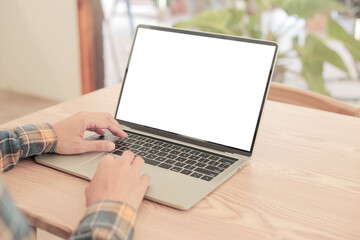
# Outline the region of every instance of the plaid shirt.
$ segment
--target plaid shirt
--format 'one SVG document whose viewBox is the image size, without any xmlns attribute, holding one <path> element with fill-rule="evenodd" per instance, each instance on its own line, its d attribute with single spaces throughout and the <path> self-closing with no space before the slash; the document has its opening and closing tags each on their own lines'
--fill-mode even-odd
<svg viewBox="0 0 360 240">
<path fill-rule="evenodd" d="M 81 239 L 133 239 L 133 229 L 136 217 L 136 212 L 129 205 L 118 202 L 110 201 L 99 201 L 90 205 L 87 209 L 84 217 L 70 239 L 74 240 Z M 48 152 L 53 152 L 57 142 L 56 134 L 53 128 L 49 123 L 37 125 L 29 125 L 13 128 L 15 129 L 0 129 L 0 169 L 2 172 L 10 170 L 18 163 L 19 159 Z M 25 216 L 15 206 L 0 176 L 0 239 L 4 240 L 11 239 L 35 239 L 30 227 L 27 223 Z"/>
</svg>

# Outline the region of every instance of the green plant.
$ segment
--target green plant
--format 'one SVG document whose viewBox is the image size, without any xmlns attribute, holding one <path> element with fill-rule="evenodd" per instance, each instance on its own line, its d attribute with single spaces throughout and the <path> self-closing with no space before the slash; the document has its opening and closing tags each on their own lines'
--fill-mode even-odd
<svg viewBox="0 0 360 240">
<path fill-rule="evenodd" d="M 245 6 L 244 10 L 237 9 L 234 7 L 221 10 L 207 10 L 195 16 L 188 21 L 176 23 L 173 27 L 182 28 L 195 28 L 202 31 L 255 38 L 263 38 L 267 40 L 276 41 L 289 31 L 291 27 L 285 27 L 281 24 L 277 32 L 269 30 L 266 36 L 261 30 L 261 21 L 264 11 L 268 11 L 277 8 L 281 8 L 289 15 L 295 16 L 297 20 L 303 19 L 307 20 L 313 17 L 317 14 L 322 14 L 329 15 L 331 11 L 335 10 L 342 11 L 344 7 L 342 4 L 334 0 L 244 0 Z M 325 62 L 329 63 L 345 72 L 352 79 L 346 66 L 343 60 L 339 54 L 328 47 L 325 43 L 327 38 L 338 40 L 348 49 L 355 61 L 360 61 L 360 42 L 350 35 L 334 20 L 328 19 L 326 25 L 326 37 L 322 38 L 309 33 L 307 35 L 304 44 L 299 44 L 298 36 L 293 38 L 293 47 L 289 50 L 278 55 L 278 59 L 284 59 L 294 57 L 300 58 L 302 64 L 302 68 L 300 72 L 295 72 L 306 80 L 311 90 L 327 95 L 329 95 L 325 88 L 325 82 L 323 78 L 323 66 Z M 291 71 L 284 62 L 279 60 L 274 73 L 283 73 L 286 71 Z"/>
</svg>

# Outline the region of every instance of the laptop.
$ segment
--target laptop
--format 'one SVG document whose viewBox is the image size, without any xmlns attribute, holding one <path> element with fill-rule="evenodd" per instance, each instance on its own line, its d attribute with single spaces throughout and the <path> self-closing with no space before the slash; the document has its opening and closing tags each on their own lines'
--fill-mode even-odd
<svg viewBox="0 0 360 240">
<path fill-rule="evenodd" d="M 116 144 L 116 149 L 111 154 L 118 158 L 127 149 L 144 158 L 145 164 L 141 174 L 150 174 L 151 180 L 145 198 L 171 207 L 184 210 L 189 209 L 245 166 L 253 154 L 255 141 L 277 54 L 277 44 L 273 42 L 209 33 L 155 26 L 139 25 L 134 38 L 114 117 L 128 134 L 129 138 L 121 139 L 108 133 L 102 136 L 96 134 L 89 136 L 87 140 L 104 139 L 112 141 Z M 38 163 L 90 180 L 95 172 L 99 161 L 106 152 L 93 152 L 79 155 L 70 155 L 46 154 L 35 157 Z"/>
</svg>

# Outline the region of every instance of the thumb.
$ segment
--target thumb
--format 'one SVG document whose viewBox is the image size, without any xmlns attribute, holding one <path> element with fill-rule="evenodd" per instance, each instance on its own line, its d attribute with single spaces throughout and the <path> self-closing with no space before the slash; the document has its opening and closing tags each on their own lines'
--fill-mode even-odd
<svg viewBox="0 0 360 240">
<path fill-rule="evenodd" d="M 84 148 L 85 152 L 101 151 L 105 151 L 107 152 L 111 151 L 115 149 L 115 145 L 113 142 L 102 140 L 99 140 L 95 141 L 84 141 Z"/>
</svg>

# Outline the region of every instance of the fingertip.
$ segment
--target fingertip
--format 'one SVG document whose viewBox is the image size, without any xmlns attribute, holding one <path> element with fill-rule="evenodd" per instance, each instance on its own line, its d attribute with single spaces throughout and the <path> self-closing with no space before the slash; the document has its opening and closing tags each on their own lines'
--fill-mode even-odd
<svg viewBox="0 0 360 240">
<path fill-rule="evenodd" d="M 119 137 L 126 138 L 128 137 L 128 135 L 125 131 L 121 130 L 119 135 L 121 136 Z"/>
<path fill-rule="evenodd" d="M 115 144 L 113 142 L 107 141 L 106 146 L 106 150 L 104 151 L 113 151 L 115 148 Z"/>
</svg>

